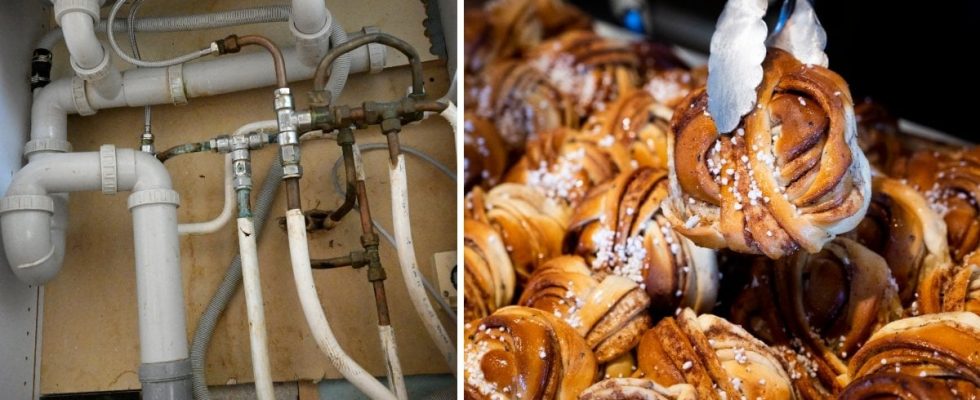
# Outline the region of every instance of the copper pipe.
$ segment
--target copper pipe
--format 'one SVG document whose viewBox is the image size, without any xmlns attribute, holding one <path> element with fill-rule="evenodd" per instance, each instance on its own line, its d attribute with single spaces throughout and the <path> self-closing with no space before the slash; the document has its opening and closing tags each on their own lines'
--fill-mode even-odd
<svg viewBox="0 0 980 400">
<path fill-rule="evenodd" d="M 447 104 L 442 102 L 431 100 L 423 100 L 415 102 L 415 107 L 416 111 L 423 112 L 441 112 L 445 110 L 448 106 Z"/>
<path fill-rule="evenodd" d="M 373 234 L 372 220 L 369 207 L 365 184 L 364 180 L 358 180 L 356 183 L 357 196 L 359 207 L 362 231 L 366 234 L 370 233 Z"/>
<path fill-rule="evenodd" d="M 339 207 L 330 215 L 330 219 L 334 221 L 338 221 L 346 215 L 353 208 L 357 198 L 355 180 L 356 182 L 356 173 L 353 155 L 352 144 L 342 144 L 342 151 L 346 176 L 347 188 L 344 203 Z"/>
<path fill-rule="evenodd" d="M 390 160 L 392 165 L 397 165 L 399 155 L 401 154 L 399 141 L 398 132 L 391 132 L 386 135 L 387 140 L 388 144 L 389 154 Z"/>
<path fill-rule="evenodd" d="M 383 281 L 373 281 L 373 285 L 378 315 L 379 325 L 384 326 L 390 325 L 390 321 L 389 312 L 386 299 L 386 295 Z"/>
<path fill-rule="evenodd" d="M 412 75 L 412 93 L 417 96 L 422 96 L 424 92 L 421 59 L 418 53 L 409 43 L 389 34 L 383 33 L 370 33 L 353 38 L 331 49 L 318 64 L 314 76 L 314 90 L 325 90 L 330 68 L 333 62 L 342 55 L 370 43 L 380 43 L 396 49 L 409 59 Z"/>
<path fill-rule="evenodd" d="M 260 46 L 266 49 L 273 58 L 277 83 L 277 87 L 282 88 L 287 87 L 287 79 L 284 58 L 280 49 L 276 44 L 264 36 L 256 35 L 246 35 L 238 37 L 237 42 L 239 46 L 256 45 Z"/>
</svg>

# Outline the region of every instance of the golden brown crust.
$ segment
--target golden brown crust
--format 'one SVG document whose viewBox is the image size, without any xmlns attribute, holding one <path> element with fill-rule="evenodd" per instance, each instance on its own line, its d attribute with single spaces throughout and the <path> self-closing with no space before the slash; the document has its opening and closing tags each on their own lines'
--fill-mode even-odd
<svg viewBox="0 0 980 400">
<path fill-rule="evenodd" d="M 980 248 L 980 208 L 977 203 L 980 198 L 980 147 L 973 147 L 958 151 L 918 151 L 896 163 L 892 172 L 893 176 L 905 179 L 909 185 L 923 193 L 934 209 L 943 217 L 947 227 L 947 240 L 954 263 L 960 262 L 968 254 Z"/>
<path fill-rule="evenodd" d="M 523 150 L 526 140 L 536 137 L 538 132 L 564 127 L 578 128 L 580 118 L 575 112 L 572 98 L 563 93 L 548 80 L 546 76 L 525 63 L 514 61 L 507 61 L 493 64 L 487 67 L 479 79 L 479 86 L 472 95 L 476 114 L 494 122 L 501 137 L 510 149 Z"/>
<path fill-rule="evenodd" d="M 609 104 L 606 109 L 594 114 L 587 120 L 582 129 L 583 134 L 596 137 L 597 142 L 603 144 L 618 141 L 628 148 L 630 157 L 639 166 L 646 166 L 662 169 L 667 169 L 667 133 L 672 112 L 671 108 L 657 101 L 650 93 L 643 91 L 635 91 Z"/>
<path fill-rule="evenodd" d="M 492 315 L 469 324 L 464 333 L 464 394 L 467 399 L 519 398 L 528 399 L 573 399 L 595 381 L 597 370 L 596 362 L 591 350 L 582 338 L 568 325 L 550 314 L 533 308 L 510 306 L 498 310 Z"/>
<path fill-rule="evenodd" d="M 685 384 L 679 384 L 667 387 L 662 386 L 649 379 L 625 378 L 614 378 L 601 381 L 588 388 L 579 396 L 579 400 L 694 400 L 698 398 L 697 393 L 693 386 Z"/>
<path fill-rule="evenodd" d="M 975 251 L 965 257 L 962 263 L 955 270 L 951 271 L 949 280 L 945 288 L 945 293 L 943 297 L 943 311 L 967 311 L 980 315 L 980 251 Z"/>
<path fill-rule="evenodd" d="M 584 197 L 587 191 L 597 184 L 610 180 L 620 172 L 633 169 L 626 146 L 618 142 L 604 143 L 597 137 L 590 135 L 583 135 L 580 131 L 564 128 L 539 133 L 538 137 L 528 142 L 525 154 L 508 172 L 505 178 L 507 182 L 524 184 L 535 189 L 554 200 L 573 207 Z"/>
<path fill-rule="evenodd" d="M 487 316 L 500 307 L 510 304 L 515 290 L 515 272 L 505 247 L 504 241 L 488 222 L 466 218 L 464 222 L 464 246 L 463 250 L 464 268 L 464 321 L 467 322 Z"/>
<path fill-rule="evenodd" d="M 867 214 L 858 227 L 847 235 L 883 257 L 897 283 L 902 304 L 911 316 L 921 313 L 933 313 L 942 311 L 942 302 L 944 281 L 950 273 L 951 267 L 944 224 L 940 216 L 932 210 L 923 196 L 901 181 L 877 174 L 873 179 L 873 198 Z"/>
<path fill-rule="evenodd" d="M 517 304 L 542 310 L 562 319 L 579 333 L 593 350 L 599 363 L 605 363 L 621 356 L 636 346 L 642 333 L 652 325 L 646 311 L 651 299 L 633 282 L 619 276 L 608 276 L 601 280 L 594 278 L 582 258 L 574 256 L 562 256 L 551 259 L 538 268 L 529 280 L 521 297 Z"/>
<path fill-rule="evenodd" d="M 512 149 L 502 140 L 493 123 L 468 111 L 464 113 L 464 187 L 467 192 L 474 186 L 478 185 L 488 188 L 496 185 L 501 181 L 507 167 Z"/>
<path fill-rule="evenodd" d="M 850 361 L 849 370 L 854 381 L 841 395 L 841 399 L 872 399 L 895 392 L 903 399 L 971 398 L 980 395 L 980 318 L 976 314 L 960 312 L 927 315 L 895 321 L 875 333 L 865 345 Z"/>
<path fill-rule="evenodd" d="M 638 70 L 639 61 L 627 46 L 616 41 L 604 38 L 591 31 L 576 30 L 566 32 L 554 38 L 544 42 L 528 52 L 527 57 L 528 63 L 539 71 L 546 74 L 550 80 L 561 92 L 575 100 L 575 109 L 582 118 L 594 112 L 603 110 L 609 102 L 638 89 L 640 82 Z"/>
<path fill-rule="evenodd" d="M 532 188 L 516 184 L 501 184 L 486 192 L 476 187 L 467 197 L 467 207 L 463 217 L 485 222 L 498 234 L 516 275 L 518 287 L 522 285 L 538 265 L 561 253 L 561 241 L 568 222 L 570 212 L 566 207 L 551 200 Z"/>
<path fill-rule="evenodd" d="M 700 245 L 778 258 L 794 253 L 799 247 L 814 253 L 836 235 L 854 229 L 870 203 L 870 169 L 856 142 L 852 104 L 847 86 L 839 76 L 822 67 L 805 65 L 781 50 L 769 49 L 764 65 L 763 81 L 758 90 L 757 108 L 747 115 L 734 134 L 719 137 L 707 109 L 707 92 L 702 89 L 694 92 L 678 106 L 672 120 L 668 148 L 670 161 L 671 197 L 666 212 L 674 227 Z M 692 227 L 684 222 L 696 217 L 700 219 Z"/>
<path fill-rule="evenodd" d="M 598 273 L 622 276 L 636 282 L 652 297 L 651 309 L 655 315 L 669 315 L 679 307 L 690 307 L 700 312 L 706 312 L 714 306 L 718 282 L 717 269 L 712 251 L 699 248 L 672 229 L 660 210 L 661 203 L 667 195 L 666 171 L 643 167 L 631 172 L 622 173 L 614 180 L 594 188 L 574 211 L 565 240 L 565 249 L 585 257 L 592 269 Z"/>
<path fill-rule="evenodd" d="M 717 399 L 747 398 L 778 399 L 796 398 L 796 393 L 791 384 L 789 376 L 783 368 L 775 352 L 740 328 L 718 317 L 708 314 L 697 316 L 689 309 L 685 309 L 676 317 L 666 317 L 642 337 L 638 351 L 639 368 L 637 376 L 646 378 L 665 386 L 686 383 L 695 387 L 700 398 Z"/>
<path fill-rule="evenodd" d="M 780 354 L 787 369 L 798 371 L 793 375 L 807 379 L 793 381 L 797 388 L 806 398 L 822 398 L 837 393 L 847 381 L 847 361 L 876 329 L 901 316 L 901 307 L 887 265 L 881 257 L 852 240 L 840 236 L 816 254 L 798 253 L 785 259 L 771 261 L 760 258 L 752 265 L 751 282 L 732 305 L 732 319 L 771 345 L 785 348 Z"/>
</svg>

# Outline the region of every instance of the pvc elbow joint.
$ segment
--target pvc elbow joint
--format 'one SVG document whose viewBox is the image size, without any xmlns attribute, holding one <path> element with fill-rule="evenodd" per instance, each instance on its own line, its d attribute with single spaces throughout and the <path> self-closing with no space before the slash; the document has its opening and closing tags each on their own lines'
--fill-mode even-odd
<svg viewBox="0 0 980 400">
<path fill-rule="evenodd" d="M 52 197 L 44 195 L 20 195 L 6 197 L 0 200 L 0 222 L 2 226 L 4 250 L 13 272 L 18 279 L 29 284 L 42 285 L 54 278 L 60 270 L 64 259 L 65 225 L 53 220 L 55 201 Z M 58 207 L 66 207 L 63 203 Z"/>
</svg>

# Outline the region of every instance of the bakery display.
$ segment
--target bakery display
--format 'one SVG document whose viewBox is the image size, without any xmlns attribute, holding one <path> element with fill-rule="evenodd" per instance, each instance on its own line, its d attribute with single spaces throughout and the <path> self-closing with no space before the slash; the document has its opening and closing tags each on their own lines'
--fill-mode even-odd
<svg viewBox="0 0 980 400">
<path fill-rule="evenodd" d="M 497 0 L 467 13 L 464 125 L 466 208 L 464 212 L 464 394 L 467 399 L 786 399 L 973 398 L 980 390 L 980 148 L 945 144 L 910 134 L 884 106 L 869 100 L 854 101 L 846 81 L 822 63 L 776 47 L 766 48 L 752 110 L 742 116 L 733 132 L 720 134 L 708 109 L 707 67 L 691 67 L 668 44 L 618 39 L 596 31 L 583 13 L 557 0 Z M 792 42 L 785 37 L 771 46 Z"/>
</svg>

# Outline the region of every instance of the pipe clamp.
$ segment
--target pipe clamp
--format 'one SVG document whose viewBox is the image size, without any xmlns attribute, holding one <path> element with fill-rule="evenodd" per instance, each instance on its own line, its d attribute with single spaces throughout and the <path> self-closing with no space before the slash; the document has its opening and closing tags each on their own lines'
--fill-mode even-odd
<svg viewBox="0 0 980 400">
<path fill-rule="evenodd" d="M 100 148 L 101 189 L 103 194 L 110 195 L 117 193 L 118 183 L 116 152 L 115 146 L 110 144 L 104 144 Z"/>
<path fill-rule="evenodd" d="M 134 192 L 129 196 L 127 204 L 130 210 L 143 205 L 156 204 L 170 204 L 179 207 L 180 203 L 179 195 L 176 191 L 169 189 L 150 189 L 141 191 Z"/>
<path fill-rule="evenodd" d="M 10 211 L 32 210 L 35 211 L 45 211 L 52 214 L 54 213 L 54 205 L 51 197 L 43 195 L 11 195 L 0 198 L 0 214 Z"/>
</svg>

